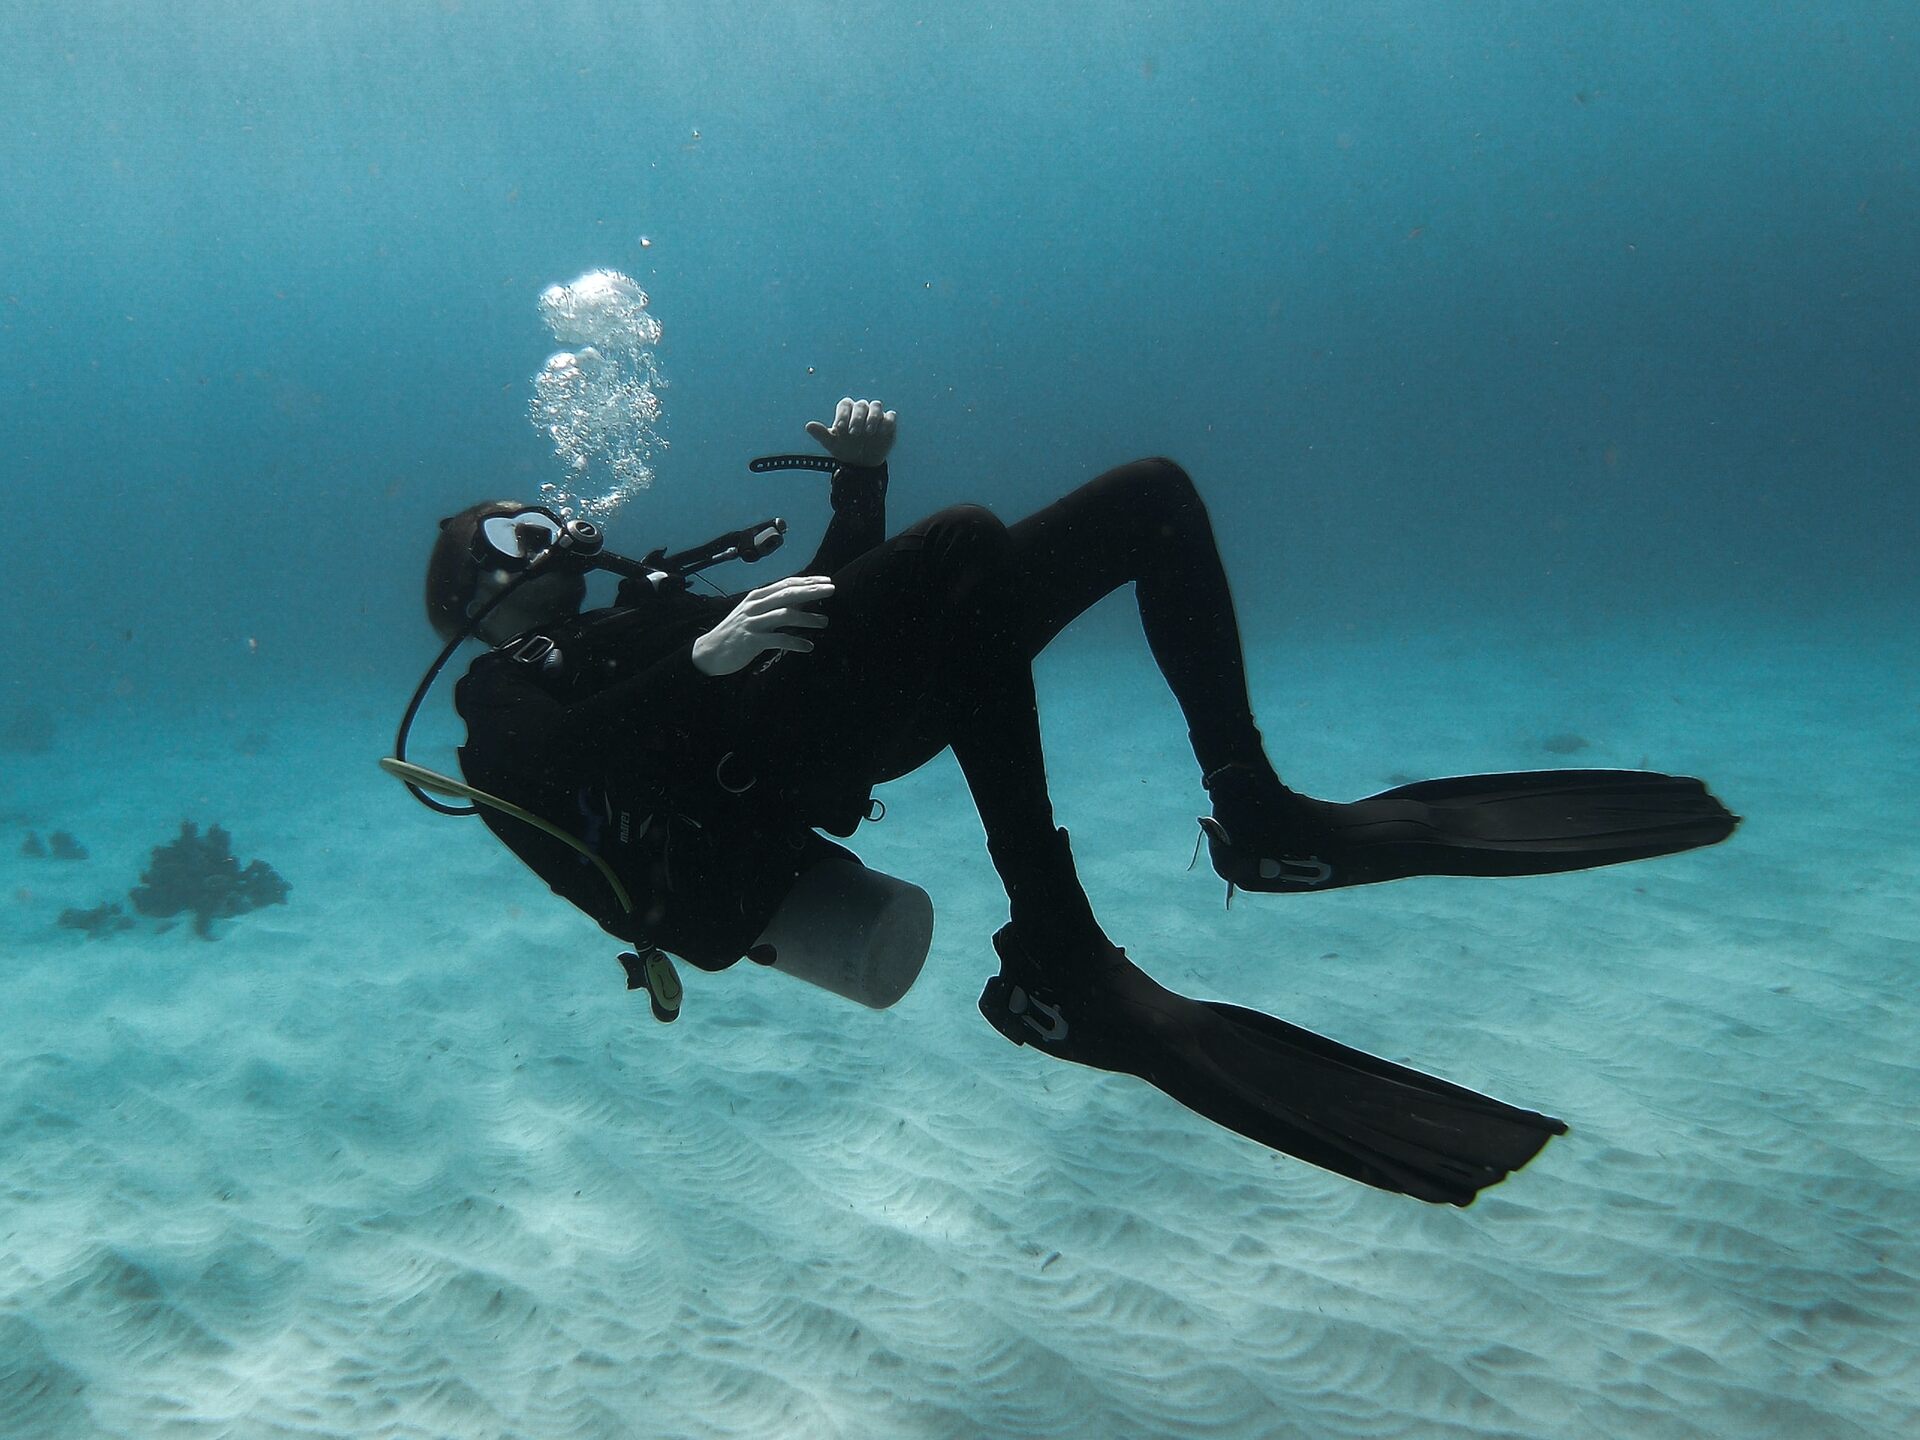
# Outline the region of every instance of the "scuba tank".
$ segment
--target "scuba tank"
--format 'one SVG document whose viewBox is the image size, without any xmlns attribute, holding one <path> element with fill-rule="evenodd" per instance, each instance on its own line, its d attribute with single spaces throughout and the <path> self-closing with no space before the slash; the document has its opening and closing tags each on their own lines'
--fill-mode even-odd
<svg viewBox="0 0 1920 1440">
<path fill-rule="evenodd" d="M 933 906 L 922 887 L 836 856 L 821 861 L 802 873 L 747 956 L 752 960 L 876 1010 L 890 1007 L 907 993 L 924 967 L 933 934 Z"/>
</svg>

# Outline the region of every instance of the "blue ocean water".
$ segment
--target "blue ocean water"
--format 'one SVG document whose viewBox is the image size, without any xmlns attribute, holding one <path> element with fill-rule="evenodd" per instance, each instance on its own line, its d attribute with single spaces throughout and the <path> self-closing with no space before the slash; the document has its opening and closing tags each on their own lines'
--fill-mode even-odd
<svg viewBox="0 0 1920 1440">
<path fill-rule="evenodd" d="M 1912 627 L 1920 520 L 1920 13 L 1906 3 L 1147 3 L 742 3 L 0 0 L 0 358 L 10 669 L 0 688 L 0 1129 L 17 1178 L 0 1189 L 0 1431 L 24 1435 L 1898 1435 L 1920 1420 L 1912 905 L 1920 858 L 1903 813 L 1920 723 Z M 1461 1221 L 1275 1163 L 1119 1083 L 1041 1071 L 971 1013 L 1003 905 L 951 766 L 911 777 L 875 850 L 924 882 L 956 856 L 923 988 L 884 1019 L 700 976 L 671 1051 L 606 974 L 564 968 L 596 934 L 464 828 L 439 830 L 371 767 L 434 645 L 418 600 L 434 520 L 478 498 L 538 492 L 562 467 L 528 413 L 549 353 L 541 292 L 603 266 L 634 277 L 659 320 L 663 450 L 608 532 L 630 554 L 787 514 L 803 557 L 827 514 L 816 476 L 748 476 L 845 394 L 882 396 L 902 417 L 889 504 L 896 524 L 962 499 L 1017 516 L 1135 455 L 1173 455 L 1201 485 L 1233 580 L 1264 728 L 1286 774 L 1343 797 L 1416 775 L 1586 762 L 1706 773 L 1749 821 L 1732 845 L 1660 866 L 1427 903 L 1396 890 L 1254 923 L 1175 883 L 1198 793 L 1123 600 L 1082 620 L 1041 668 L 1062 816 L 1136 955 L 1317 1028 L 1575 1113 L 1575 1134 Z M 228 923 L 217 946 L 150 926 L 89 942 L 57 916 L 124 893 L 183 818 L 220 823 L 292 881 L 289 904 Z M 635 1131 L 637 1115 L 695 1113 L 724 1097 L 733 1145 Z M 1421 944 L 1471 957 L 1486 994 L 1425 986 Z M 457 729 L 443 691 L 422 725 L 422 758 L 444 765 Z M 57 829 L 88 848 L 69 868 L 16 852 Z M 1344 983 L 1328 954 L 1390 967 Z M 1298 956 L 1284 983 L 1249 955 Z"/>
</svg>

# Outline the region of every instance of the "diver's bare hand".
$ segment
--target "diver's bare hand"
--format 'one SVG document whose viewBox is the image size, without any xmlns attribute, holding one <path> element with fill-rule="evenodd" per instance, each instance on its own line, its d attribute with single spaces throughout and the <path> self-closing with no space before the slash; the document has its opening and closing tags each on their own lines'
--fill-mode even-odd
<svg viewBox="0 0 1920 1440">
<path fill-rule="evenodd" d="M 694 641 L 691 660 L 697 670 L 711 677 L 736 673 L 767 651 L 811 652 L 814 641 L 794 631 L 825 628 L 828 616 L 803 607 L 830 600 L 835 586 L 825 576 L 792 576 L 749 592 L 719 625 Z"/>
<path fill-rule="evenodd" d="M 883 464 L 894 442 L 897 429 L 897 414 L 876 401 L 856 400 L 849 397 L 839 401 L 831 427 L 817 421 L 806 422 L 807 433 L 822 445 L 834 459 L 845 465 L 870 468 Z"/>
</svg>

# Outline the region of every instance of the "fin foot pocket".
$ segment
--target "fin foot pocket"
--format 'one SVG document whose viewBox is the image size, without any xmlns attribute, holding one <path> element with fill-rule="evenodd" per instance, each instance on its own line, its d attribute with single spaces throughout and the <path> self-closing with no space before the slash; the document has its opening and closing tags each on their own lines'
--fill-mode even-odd
<svg viewBox="0 0 1920 1440">
<path fill-rule="evenodd" d="M 1194 1112 L 1267 1147 L 1381 1189 L 1461 1207 L 1530 1161 L 1553 1136 L 1566 1133 L 1565 1123 L 1346 1046 L 1261 1012 L 1182 996 L 1159 985 L 1116 949 L 1117 963 L 1063 969 L 1061 975 L 1033 957 L 1011 924 L 993 936 L 1003 969 L 987 982 L 980 999 L 981 1013 L 1008 1039 L 1066 1061 L 1143 1079 Z"/>
</svg>

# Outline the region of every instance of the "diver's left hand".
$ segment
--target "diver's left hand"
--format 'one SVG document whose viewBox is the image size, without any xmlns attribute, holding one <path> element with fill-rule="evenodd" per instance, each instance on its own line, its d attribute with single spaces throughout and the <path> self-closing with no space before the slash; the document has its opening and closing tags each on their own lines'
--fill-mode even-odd
<svg viewBox="0 0 1920 1440">
<path fill-rule="evenodd" d="M 897 423 L 896 411 L 884 410 L 880 402 L 848 398 L 839 401 L 832 426 L 813 420 L 806 424 L 806 432 L 822 445 L 834 459 L 845 465 L 866 468 L 878 467 L 884 463 L 896 437 Z"/>
</svg>

